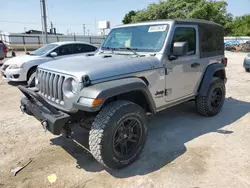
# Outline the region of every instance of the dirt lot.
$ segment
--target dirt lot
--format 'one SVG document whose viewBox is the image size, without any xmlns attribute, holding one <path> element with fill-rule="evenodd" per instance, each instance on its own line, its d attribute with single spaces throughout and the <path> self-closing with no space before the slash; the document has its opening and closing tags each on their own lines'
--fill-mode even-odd
<svg viewBox="0 0 250 188">
<path fill-rule="evenodd" d="M 19 109 L 20 93 L 16 87 L 8 83 L 0 78 L 0 159 L 0 187 L 120 187 L 144 187 L 148 188 L 159 187 L 181 187 L 185 188 L 206 187 L 250 187 L 250 119 L 250 74 L 245 72 L 242 66 L 243 59 L 247 54 L 239 53 L 226 53 L 229 60 L 227 70 L 228 81 L 227 86 L 227 98 L 223 109 L 218 116 L 211 118 L 204 118 L 197 114 L 193 103 L 187 103 L 164 111 L 156 115 L 150 122 L 148 140 L 144 151 L 140 157 L 135 163 L 120 171 L 107 171 L 95 161 L 93 157 L 73 142 L 44 132 L 39 122 L 33 118 L 22 114 Z M 13 168 L 27 162 L 31 157 L 34 161 L 14 177 L 10 171 Z M 85 145 L 87 140 L 86 132 L 82 132 L 75 135 L 77 140 Z M 51 184 L 46 177 L 56 173 L 57 179 L 55 183 Z"/>
</svg>

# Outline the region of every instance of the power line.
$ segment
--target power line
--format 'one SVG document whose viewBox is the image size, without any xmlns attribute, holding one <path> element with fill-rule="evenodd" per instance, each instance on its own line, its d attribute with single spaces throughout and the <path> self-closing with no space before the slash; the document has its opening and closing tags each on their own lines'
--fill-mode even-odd
<svg viewBox="0 0 250 188">
<path fill-rule="evenodd" d="M 28 22 L 16 21 L 2 20 L 0 20 L 0 22 L 5 23 L 12 23 L 25 24 L 31 24 L 38 25 L 39 23 L 39 25 L 42 23 L 36 22 Z"/>
<path fill-rule="evenodd" d="M 5 23 L 11 23 L 24 24 L 28 24 L 39 25 L 42 23 L 38 22 L 28 22 L 18 21 L 4 20 L 0 20 L 0 22 Z M 69 25 L 74 26 L 78 26 L 83 24 L 81 23 L 60 23 L 54 22 L 54 24 L 62 26 L 67 26 Z M 84 24 L 89 26 L 93 26 L 96 24 Z"/>
</svg>

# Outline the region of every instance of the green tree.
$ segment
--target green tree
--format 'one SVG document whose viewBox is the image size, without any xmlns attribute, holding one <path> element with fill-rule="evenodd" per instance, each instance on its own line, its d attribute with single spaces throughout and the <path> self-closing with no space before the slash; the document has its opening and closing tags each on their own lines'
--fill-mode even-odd
<svg viewBox="0 0 250 188">
<path fill-rule="evenodd" d="M 233 17 L 232 14 L 227 12 L 226 8 L 228 4 L 224 1 L 207 1 L 203 0 L 199 2 L 194 9 L 187 14 L 187 17 L 192 18 L 203 19 L 213 21 L 220 24 L 224 26 L 228 23 L 231 22 Z"/>
<path fill-rule="evenodd" d="M 149 20 L 163 19 L 186 18 L 193 18 L 210 20 L 215 22 L 221 24 L 226 27 L 226 25 L 232 21 L 232 14 L 228 13 L 226 9 L 227 5 L 226 1 L 219 1 L 209 0 L 211 1 L 203 0 L 170 0 L 163 2 L 150 4 L 147 8 L 136 12 L 136 14 L 130 17 L 132 22 L 146 21 Z M 230 32 L 229 25 L 227 31 Z"/>
<path fill-rule="evenodd" d="M 233 21 L 228 24 L 227 23 L 227 28 L 230 32 L 228 33 L 233 36 L 250 36 L 250 14 L 248 14 L 243 16 L 237 17 L 233 20 Z"/>
<path fill-rule="evenodd" d="M 136 12 L 132 10 L 133 11 L 131 11 L 127 14 L 125 16 L 123 20 L 122 21 L 123 24 L 127 24 L 132 22 L 132 17 L 136 15 Z"/>
</svg>

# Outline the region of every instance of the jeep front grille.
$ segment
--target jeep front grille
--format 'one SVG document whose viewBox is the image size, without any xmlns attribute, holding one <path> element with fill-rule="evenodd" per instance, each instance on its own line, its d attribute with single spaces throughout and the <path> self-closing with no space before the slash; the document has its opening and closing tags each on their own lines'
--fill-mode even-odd
<svg viewBox="0 0 250 188">
<path fill-rule="evenodd" d="M 65 76 L 50 72 L 42 70 L 38 70 L 39 89 L 40 94 L 47 99 L 53 102 L 57 103 L 61 105 L 64 105 L 63 89 L 63 85 L 65 78 Z"/>
</svg>

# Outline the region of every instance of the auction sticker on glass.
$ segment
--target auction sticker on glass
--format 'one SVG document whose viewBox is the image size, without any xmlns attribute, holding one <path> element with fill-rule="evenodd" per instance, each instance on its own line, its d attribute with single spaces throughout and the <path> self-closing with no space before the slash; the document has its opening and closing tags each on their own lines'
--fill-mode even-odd
<svg viewBox="0 0 250 188">
<path fill-rule="evenodd" d="M 161 32 L 166 31 L 167 27 L 167 25 L 160 25 L 156 26 L 151 26 L 148 31 L 149 32 Z"/>
</svg>

